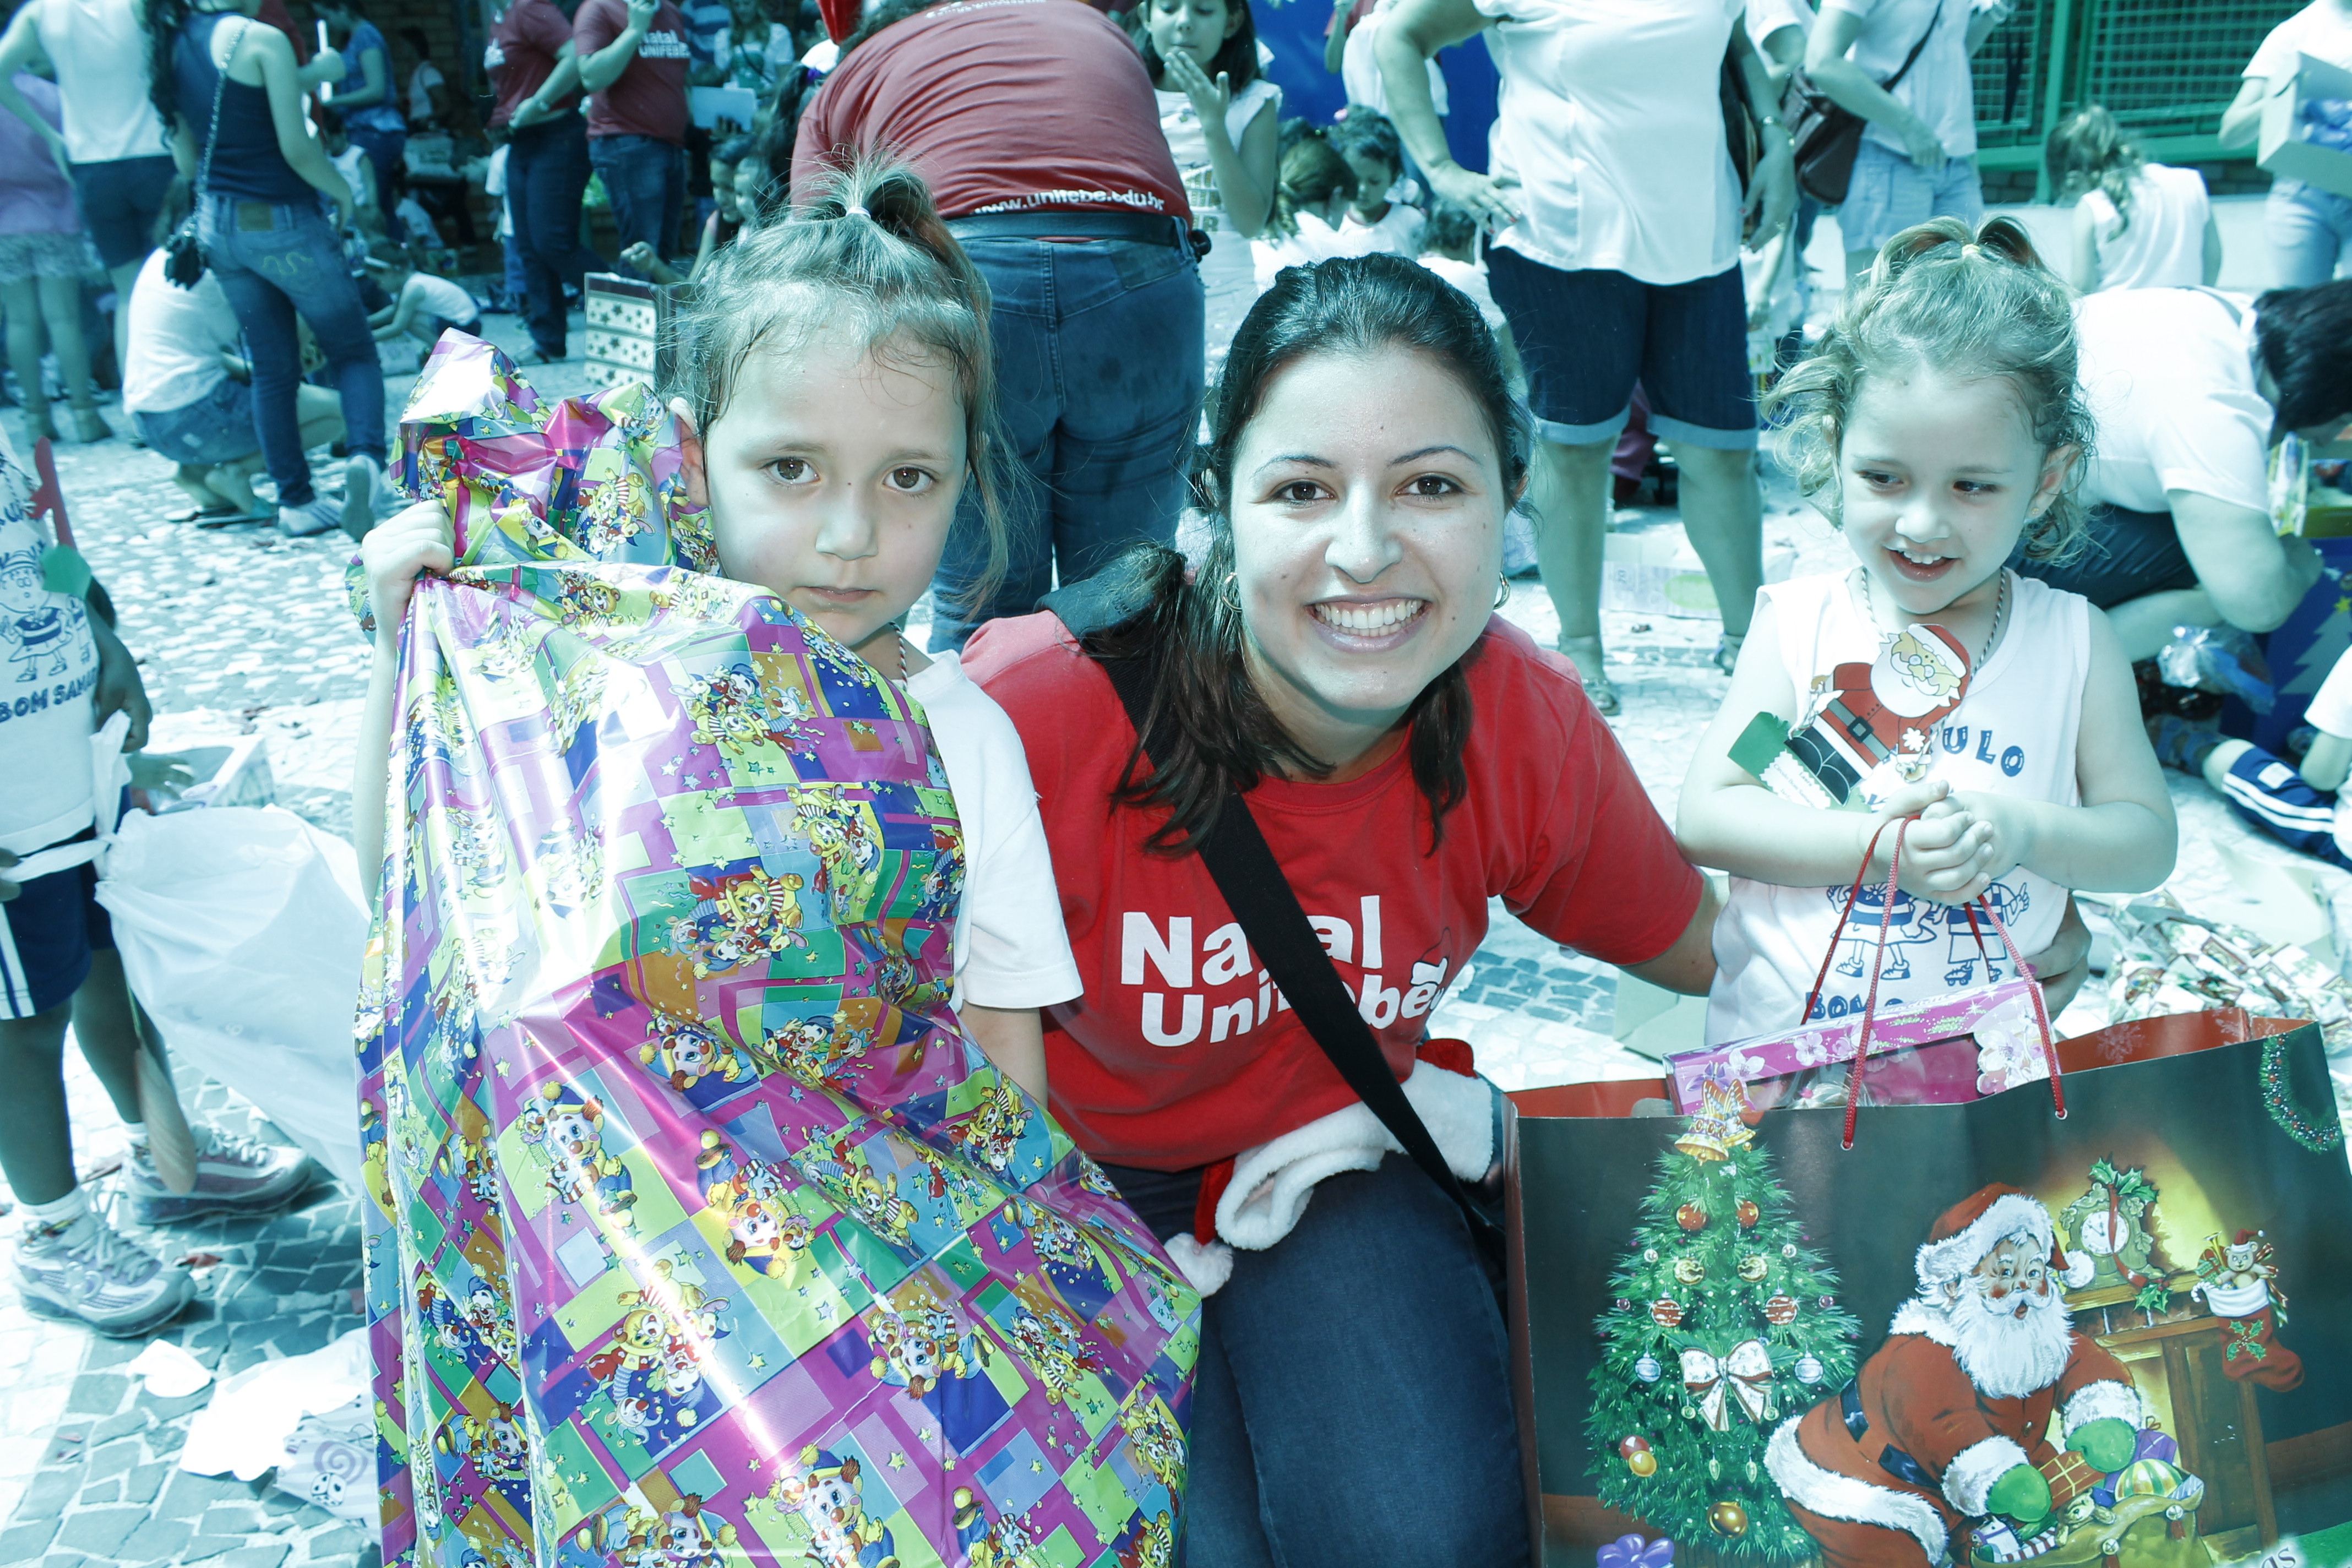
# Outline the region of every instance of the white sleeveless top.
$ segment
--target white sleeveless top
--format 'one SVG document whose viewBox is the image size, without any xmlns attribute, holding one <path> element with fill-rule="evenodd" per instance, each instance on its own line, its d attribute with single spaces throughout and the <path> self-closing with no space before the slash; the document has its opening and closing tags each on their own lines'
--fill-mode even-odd
<svg viewBox="0 0 2352 1568">
<path fill-rule="evenodd" d="M 1244 288 L 1253 275 L 1250 243 L 1234 231 L 1223 209 L 1201 121 L 1186 93 L 1156 89 L 1160 127 L 1184 184 L 1195 226 L 1213 237 L 1212 249 L 1201 265 L 1204 287 L 1213 289 L 1219 282 L 1238 279 Z M 1235 89 L 1225 114 L 1226 132 L 1237 152 L 1256 115 L 1270 109 L 1279 114 L 1281 89 L 1261 76 Z"/>
<path fill-rule="evenodd" d="M 37 37 L 54 68 L 61 100 L 63 134 L 70 163 L 82 163 L 168 155 L 164 129 L 149 98 L 150 78 L 147 35 L 134 14 L 131 0 L 36 0 Z"/>
<path fill-rule="evenodd" d="M 2211 208 L 2203 177 L 2197 170 L 2150 163 L 2143 166 L 2131 182 L 2128 226 L 2116 235 L 2118 213 L 2105 193 L 2094 188 L 2080 198 L 2091 217 L 2100 271 L 2098 292 L 2125 289 L 2195 288 L 2203 286 L 2204 232 Z"/>
<path fill-rule="evenodd" d="M 2089 660 L 2088 602 L 2078 595 L 2011 575 L 2009 626 L 1986 668 L 1974 672 L 1961 702 L 1937 731 L 1930 776 L 1947 779 L 1954 792 L 2001 793 L 2068 805 L 2078 805 L 2077 735 Z M 1848 898 L 1848 886 L 1790 888 L 1735 877 L 1712 941 L 1718 971 L 1711 992 L 1706 1037 L 1709 1046 L 1793 1029 Z M 1987 963 L 1961 911 L 1898 891 L 1890 915 L 1879 995 L 1881 1008 L 2013 976 L 2006 951 L 1980 916 L 1992 962 Z M 1762 592 L 1777 610 L 1781 654 L 1790 680 L 1801 695 L 1842 663 L 1874 661 L 1885 637 L 1863 613 L 1845 572 L 1765 586 Z M 2030 956 L 2050 943 L 2063 916 L 2067 889 L 2019 867 L 1995 883 L 1989 896 L 2023 953 Z M 1833 1018 L 1863 1010 L 1884 895 L 1865 887 L 1823 988 L 1820 1012 Z"/>
</svg>

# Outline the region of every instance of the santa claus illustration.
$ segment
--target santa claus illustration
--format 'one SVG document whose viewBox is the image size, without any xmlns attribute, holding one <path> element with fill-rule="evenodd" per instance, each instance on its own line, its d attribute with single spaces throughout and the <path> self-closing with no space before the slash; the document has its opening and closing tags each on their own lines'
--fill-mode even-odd
<svg viewBox="0 0 2352 1568">
<path fill-rule="evenodd" d="M 1916 1256 L 1917 1294 L 1895 1313 L 1888 1339 L 1843 1392 L 1780 1426 L 1769 1442 L 1767 1462 L 1794 1517 L 1820 1543 L 1827 1568 L 1923 1568 L 1967 1558 L 1967 1527 L 1986 1522 L 1998 1536 L 2029 1540 L 2084 1482 L 2074 1478 L 2121 1469 L 2132 1460 L 2142 1404 L 2120 1362 L 2071 1329 L 2060 1277 L 2066 1268 L 2047 1208 L 2021 1190 L 1993 1184 L 1945 1213 Z M 2082 1458 L 2063 1461 L 2046 1437 L 2054 1409 L 2066 1448 Z"/>
</svg>

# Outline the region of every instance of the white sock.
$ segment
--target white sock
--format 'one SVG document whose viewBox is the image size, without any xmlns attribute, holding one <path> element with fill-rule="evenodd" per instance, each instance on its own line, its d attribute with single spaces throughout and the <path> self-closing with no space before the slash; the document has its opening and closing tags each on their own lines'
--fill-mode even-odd
<svg viewBox="0 0 2352 1568">
<path fill-rule="evenodd" d="M 63 1197 L 47 1205 L 23 1204 L 22 1212 L 37 1232 L 63 1236 L 75 1232 L 89 1221 L 89 1213 L 86 1194 L 77 1186 Z"/>
<path fill-rule="evenodd" d="M 146 1124 L 142 1121 L 125 1121 L 123 1125 L 129 1140 L 130 1145 L 134 1153 L 145 1152 L 149 1145 Z"/>
</svg>

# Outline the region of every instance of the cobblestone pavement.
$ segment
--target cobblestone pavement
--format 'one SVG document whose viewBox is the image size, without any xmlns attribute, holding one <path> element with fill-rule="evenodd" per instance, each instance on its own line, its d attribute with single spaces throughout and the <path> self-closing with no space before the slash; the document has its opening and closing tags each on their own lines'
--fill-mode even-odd
<svg viewBox="0 0 2352 1568">
<path fill-rule="evenodd" d="M 342 607 L 343 538 L 285 542 L 268 526 L 205 531 L 167 520 L 185 505 L 156 456 L 112 442 L 57 451 L 79 543 L 113 595 L 159 716 L 159 748 L 239 731 L 264 735 L 279 800 L 329 831 L 348 833 L 353 742 L 369 649 Z M 176 1402 L 152 1398 L 120 1369 L 139 1350 L 28 1317 L 9 1292 L 0 1296 L 0 1563 L 40 1562 L 46 1568 L 209 1562 L 233 1568 L 299 1568 L 373 1559 L 365 1532 L 266 1486 L 181 1473 L 174 1463 L 190 1416 L 212 1390 Z M 354 1323 L 360 1243 L 354 1197 L 324 1184 L 294 1210 L 271 1219 L 181 1226 L 149 1237 L 166 1256 L 213 1255 L 197 1307 L 163 1332 L 224 1377 L 260 1360 L 315 1350 Z M 1482 1067 L 1507 1088 L 1655 1073 L 1654 1062 L 1615 1041 L 1617 973 L 1546 941 L 1496 907 L 1490 936 L 1432 1024 L 1475 1043 Z M 1613 729 L 1662 811 L 1671 818 L 1693 742 L 1720 703 L 1726 682 L 1711 663 L 1716 623 L 1609 612 L 1610 668 L 1625 702 Z M 2190 906 L 2229 918 L 2239 905 L 2219 848 L 2256 843 L 2199 784 L 2173 775 L 2183 818 L 2182 865 L 2172 885 Z M 1850 559 L 1842 542 L 1777 481 L 1769 491 L 1767 542 L 1790 549 L 1798 572 L 1830 569 Z M 76 1053 L 68 1056 L 78 1152 L 85 1170 L 102 1171 L 121 1150 L 120 1126 Z M 1558 625 L 1539 584 L 1519 581 L 1505 612 L 1549 644 Z M 192 1107 L 234 1132 L 254 1121 L 222 1088 L 192 1078 L 184 1087 Z M 574 393 L 584 385 L 577 362 L 532 373 L 548 392 Z M 513 344 L 511 319 L 487 317 L 490 336 Z M 403 402 L 414 374 L 390 376 L 392 406 Z M 2352 889 L 2352 879 L 2319 868 L 2329 892 Z M 919 605 L 909 628 L 919 637 L 929 616 Z M 1661 515 L 1633 513 L 1622 524 L 1656 523 Z"/>
</svg>

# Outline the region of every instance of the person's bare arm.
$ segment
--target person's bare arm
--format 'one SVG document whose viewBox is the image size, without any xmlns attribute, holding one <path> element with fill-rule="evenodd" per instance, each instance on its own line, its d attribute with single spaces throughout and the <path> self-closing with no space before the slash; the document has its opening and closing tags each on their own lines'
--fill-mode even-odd
<svg viewBox="0 0 2352 1568">
<path fill-rule="evenodd" d="M 1763 40 L 1761 49 L 1774 83 L 1773 102 L 1777 103 L 1788 79 L 1803 64 L 1806 44 L 1806 33 L 1797 26 L 1790 24 L 1777 28 Z"/>
<path fill-rule="evenodd" d="M 1645 963 L 1622 966 L 1624 972 L 1654 985 L 1681 994 L 1700 995 L 1709 992 L 1717 967 L 1712 947 L 1712 934 L 1721 906 L 1711 880 L 1703 879 L 1701 900 L 1685 929 L 1666 952 Z"/>
<path fill-rule="evenodd" d="M 1243 237 L 1255 237 L 1270 215 L 1277 175 L 1278 121 L 1276 115 L 1260 112 L 1252 119 L 1238 147 L 1234 143 L 1226 128 L 1226 114 L 1233 94 L 1228 76 L 1221 72 L 1213 81 L 1191 56 L 1179 51 L 1162 63 L 1169 85 L 1186 93 L 1198 115 L 1223 210 Z"/>
<path fill-rule="evenodd" d="M 2100 279 L 2096 242 L 2096 223 L 2087 200 L 2078 198 L 2074 206 L 2072 220 L 2073 258 L 2068 279 L 2079 292 L 2086 295 L 2097 291 Z"/>
<path fill-rule="evenodd" d="M 383 50 L 371 47 L 362 51 L 360 61 L 363 80 L 362 87 L 345 91 L 339 90 L 333 105 L 340 111 L 382 104 L 388 100 L 390 76 Z"/>
<path fill-rule="evenodd" d="M 2221 150 L 2228 151 L 2252 144 L 2258 138 L 2264 102 L 2273 91 L 2284 86 L 2284 81 L 2252 77 L 2243 80 L 2237 94 L 2222 112 L 2218 128 L 2218 139 Z"/>
<path fill-rule="evenodd" d="M 1475 36 L 1491 22 L 1471 0 L 1405 0 L 1383 15 L 1372 46 L 1389 105 L 1388 116 L 1437 195 L 1467 208 L 1483 226 L 1498 230 L 1518 221 L 1517 185 L 1466 170 L 1453 159 L 1430 89 L 1426 64 L 1439 49 Z"/>
<path fill-rule="evenodd" d="M 0 36 L 0 105 L 37 131 L 60 170 L 70 177 L 70 163 L 61 133 L 27 100 L 15 84 L 16 73 L 32 66 L 47 67 L 49 62 L 41 45 L 36 24 L 40 4 L 36 0 L 20 7 Z"/>
<path fill-rule="evenodd" d="M 1327 73 L 1337 76 L 1341 73 L 1347 40 L 1350 30 L 1346 20 L 1353 0 L 1336 0 L 1331 26 L 1327 36 L 1323 58 Z"/>
<path fill-rule="evenodd" d="M 1806 48 L 1805 69 L 1816 87 L 1834 103 L 1895 133 L 1903 142 L 1907 157 L 1924 171 L 1933 174 L 1948 160 L 1936 132 L 1846 55 L 1863 29 L 1866 18 L 1841 10 L 1824 10 L 1817 19 Z"/>
<path fill-rule="evenodd" d="M 411 506 L 372 529 L 362 542 L 361 553 L 369 585 L 371 609 L 376 620 L 373 662 L 357 743 L 352 798 L 353 841 L 367 901 L 375 901 L 385 846 L 385 806 L 393 736 L 397 717 L 399 635 L 417 575 L 427 571 L 444 574 L 453 567 L 452 525 L 447 512 L 437 500 Z"/>
<path fill-rule="evenodd" d="M 538 89 L 518 105 L 509 121 L 509 130 L 520 130 L 553 119 L 563 110 L 555 106 L 581 87 L 581 68 L 572 43 L 567 40 L 558 51 L 554 69 Z"/>
<path fill-rule="evenodd" d="M 2223 260 L 2223 244 L 2216 219 L 2209 216 L 2203 230 L 2201 275 L 2203 282 L 2210 287 L 2219 279 Z"/>
<path fill-rule="evenodd" d="M 231 76 L 237 54 L 258 65 L 281 157 L 299 177 L 326 195 L 336 205 L 342 226 L 352 223 L 354 199 L 349 186 L 319 142 L 309 133 L 302 91 L 290 43 L 277 28 L 254 25 L 232 47 Z"/>
<path fill-rule="evenodd" d="M 658 9 L 658 0 L 627 0 L 626 22 L 622 31 L 607 45 L 580 61 L 579 71 L 581 83 L 592 93 L 604 91 L 615 82 L 633 60 Z"/>
<path fill-rule="evenodd" d="M 2006 5 L 1990 9 L 1972 11 L 1965 39 L 1967 52 L 1972 57 L 1995 29 L 2010 16 L 2011 8 Z"/>
<path fill-rule="evenodd" d="M 1040 1012 L 1036 1008 L 1000 1009 L 964 1002 L 956 1010 L 968 1034 L 993 1066 L 1016 1083 L 1042 1106 L 1046 1103 L 1048 1084 Z"/>
<path fill-rule="evenodd" d="M 393 305 L 372 314 L 370 320 L 374 337 L 379 341 L 390 341 L 406 333 L 415 321 L 419 291 L 404 284 Z"/>
<path fill-rule="evenodd" d="M 2191 491 L 2174 489 L 2167 493 L 2181 547 L 2205 592 L 2230 624 L 2251 632 L 2268 632 L 2282 625 L 2321 576 L 2322 564 L 2315 548 L 2300 537 L 2278 535 L 2268 513 Z"/>
<path fill-rule="evenodd" d="M 1735 23 L 1731 30 L 1731 55 L 1743 81 L 1759 136 L 1760 156 L 1747 195 L 1746 208 L 1758 214 L 1756 244 L 1775 239 L 1789 227 L 1797 208 L 1797 185 L 1792 146 L 1785 126 L 1780 121 L 1776 83 L 1762 55 L 1757 51 L 1743 24 Z"/>
<path fill-rule="evenodd" d="M 305 89 L 312 89 L 328 85 L 339 85 L 347 74 L 347 68 L 341 52 L 331 47 L 319 50 L 308 63 L 300 66 L 297 73 L 298 80 Z"/>
<path fill-rule="evenodd" d="M 2298 770 L 2304 779 L 2315 788 L 2328 793 L 2338 792 L 2352 775 L 2352 738 L 2339 736 L 2322 731 L 2316 734 Z"/>
</svg>

